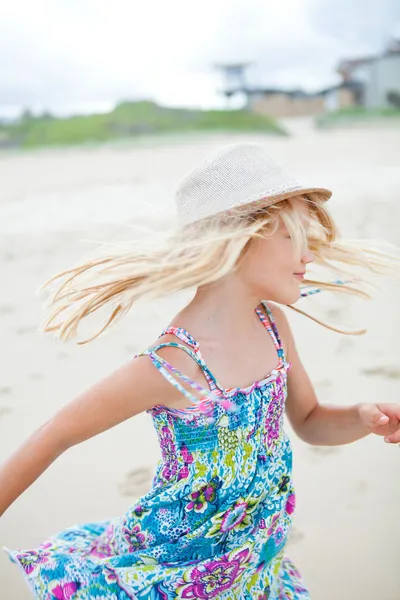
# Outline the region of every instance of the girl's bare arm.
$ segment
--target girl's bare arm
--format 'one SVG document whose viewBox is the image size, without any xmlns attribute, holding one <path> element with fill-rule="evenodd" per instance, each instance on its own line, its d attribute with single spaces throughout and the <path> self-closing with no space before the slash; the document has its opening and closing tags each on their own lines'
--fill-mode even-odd
<svg viewBox="0 0 400 600">
<path fill-rule="evenodd" d="M 174 406 L 183 396 L 173 386 L 169 384 L 153 365 L 148 357 L 144 356 L 131 361 L 78 396 L 59 411 L 31 435 L 4 464 L 0 469 L 0 517 L 11 504 L 67 449 L 113 427 L 118 424 L 146 410 L 159 403 Z M 185 358 L 181 356 L 180 368 L 193 368 Z"/>
<path fill-rule="evenodd" d="M 363 422 L 360 415 L 361 403 L 347 406 L 320 404 L 310 379 L 304 367 L 298 354 L 289 324 L 284 313 L 280 308 L 274 307 L 273 311 L 276 319 L 278 328 L 285 343 L 287 360 L 292 364 L 288 376 L 288 395 L 286 403 L 286 413 L 295 432 L 303 441 L 313 445 L 340 445 L 350 443 L 367 436 L 370 432 Z"/>
</svg>

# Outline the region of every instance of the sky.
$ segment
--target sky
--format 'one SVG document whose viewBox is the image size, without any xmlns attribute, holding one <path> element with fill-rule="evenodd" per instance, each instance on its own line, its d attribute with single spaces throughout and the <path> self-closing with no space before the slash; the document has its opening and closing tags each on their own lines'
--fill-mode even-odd
<svg viewBox="0 0 400 600">
<path fill-rule="evenodd" d="M 180 0 L 112 0 L 14 0 L 0 4 L 0 117 L 14 117 L 27 107 L 35 112 L 48 111 L 61 115 L 111 110 L 117 102 L 130 99 L 151 99 L 165 105 L 207 108 L 226 106 L 226 100 L 219 91 L 223 86 L 222 75 L 213 65 L 234 62 L 250 62 L 247 74 L 248 84 L 254 86 L 319 89 L 341 81 L 335 70 L 340 59 L 380 53 L 391 35 L 400 35 L 400 2 L 396 0 L 246 0 L 203 0 L 197 3 Z M 243 99 L 239 97 L 233 103 L 239 106 Z"/>
</svg>

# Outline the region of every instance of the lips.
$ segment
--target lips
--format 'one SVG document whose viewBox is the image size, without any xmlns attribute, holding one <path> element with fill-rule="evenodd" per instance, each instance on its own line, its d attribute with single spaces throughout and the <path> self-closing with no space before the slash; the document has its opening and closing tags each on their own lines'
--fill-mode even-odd
<svg viewBox="0 0 400 600">
<path fill-rule="evenodd" d="M 305 273 L 295 273 L 294 275 L 302 280 L 304 279 Z"/>
</svg>

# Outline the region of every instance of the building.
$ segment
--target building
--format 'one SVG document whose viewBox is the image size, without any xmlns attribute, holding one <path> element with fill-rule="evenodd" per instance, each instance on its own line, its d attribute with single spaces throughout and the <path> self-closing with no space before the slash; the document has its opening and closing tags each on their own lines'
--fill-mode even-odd
<svg viewBox="0 0 400 600">
<path fill-rule="evenodd" d="M 386 50 L 380 55 L 367 57 L 351 60 L 344 60 L 339 63 L 337 71 L 341 76 L 344 82 L 352 83 L 360 89 L 358 103 L 367 108 L 383 108 L 400 107 L 400 40 L 392 39 L 389 43 Z"/>
<path fill-rule="evenodd" d="M 336 109 L 356 104 L 359 95 L 358 86 L 350 82 L 344 83 L 311 93 L 300 90 L 269 89 L 251 90 L 247 90 L 248 107 L 251 111 L 261 114 L 269 115 L 277 118 L 286 117 L 315 116 Z"/>
<path fill-rule="evenodd" d="M 296 116 L 315 116 L 328 112 L 353 106 L 361 106 L 367 108 L 379 108 L 400 107 L 400 40 L 392 39 L 384 52 L 380 55 L 341 60 L 337 68 L 337 72 L 342 81 L 336 85 L 310 93 L 300 89 L 287 90 L 278 88 L 256 88 L 248 86 L 245 79 L 245 72 L 251 64 L 245 63 L 215 65 L 225 75 L 225 85 L 222 92 L 228 100 L 236 94 L 244 94 L 247 100 L 247 108 L 255 113 L 268 115 L 278 118 Z"/>
<path fill-rule="evenodd" d="M 358 83 L 351 81 L 345 81 L 332 87 L 314 92 L 307 92 L 301 89 L 288 90 L 281 88 L 259 88 L 251 87 L 246 83 L 245 72 L 251 63 L 230 64 L 214 65 L 217 69 L 221 71 L 224 77 L 224 87 L 220 92 L 226 96 L 228 103 L 236 94 L 245 95 L 247 109 L 258 114 L 262 114 L 278 118 L 284 117 L 311 116 L 322 114 L 327 111 L 355 104 L 359 101 L 360 93 Z"/>
</svg>

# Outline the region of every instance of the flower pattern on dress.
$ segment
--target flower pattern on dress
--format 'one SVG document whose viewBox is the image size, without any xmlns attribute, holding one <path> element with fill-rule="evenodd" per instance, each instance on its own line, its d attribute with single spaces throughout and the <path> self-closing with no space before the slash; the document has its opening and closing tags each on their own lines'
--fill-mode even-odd
<svg viewBox="0 0 400 600">
<path fill-rule="evenodd" d="M 275 381 L 274 388 L 270 402 L 269 401 L 265 421 L 265 428 L 264 441 L 267 453 L 270 454 L 273 452 L 280 435 L 282 427 L 282 423 L 284 412 L 284 406 L 281 401 L 282 390 L 278 381 Z"/>
<path fill-rule="evenodd" d="M 50 553 L 45 551 L 27 550 L 22 552 L 19 557 L 20 563 L 25 573 L 30 574 L 41 564 L 48 562 L 50 559 Z"/>
<path fill-rule="evenodd" d="M 229 507 L 226 511 L 218 513 L 210 519 L 212 524 L 205 537 L 211 537 L 220 536 L 228 533 L 231 531 L 240 531 L 248 528 L 253 524 L 252 515 L 259 505 L 260 498 L 251 498 L 246 500 L 243 498 L 239 498 L 233 506 Z"/>
<path fill-rule="evenodd" d="M 185 479 L 189 477 L 189 467 L 193 462 L 193 455 L 189 452 L 187 447 L 185 443 L 182 443 L 180 449 L 180 453 L 182 457 L 184 464 L 179 471 L 178 476 L 178 481 Z"/>
<path fill-rule="evenodd" d="M 123 527 L 123 535 L 125 539 L 128 544 L 128 552 L 134 552 L 138 550 L 142 550 L 146 548 L 146 540 L 147 536 L 146 532 L 143 532 L 139 523 L 130 527 Z"/>
<path fill-rule="evenodd" d="M 233 588 L 235 583 L 239 580 L 245 568 L 245 564 L 251 559 L 251 548 L 248 546 L 238 551 L 234 551 L 215 560 L 208 561 L 200 568 L 196 566 L 184 572 L 182 584 L 178 586 L 176 590 L 178 598 L 206 600 L 210 598 L 218 598 L 225 591 Z"/>
<path fill-rule="evenodd" d="M 49 588 L 51 592 L 53 598 L 57 600 L 72 600 L 76 597 L 76 593 L 79 589 L 80 586 L 79 583 L 72 581 L 63 582 L 59 581 L 49 582 Z"/>
<path fill-rule="evenodd" d="M 189 494 L 189 501 L 185 508 L 187 512 L 193 510 L 198 513 L 202 513 L 206 511 L 210 503 L 215 503 L 217 496 L 217 490 L 221 487 L 222 483 L 218 477 L 215 477 L 208 482 L 199 489 Z"/>
<path fill-rule="evenodd" d="M 161 479 L 167 482 L 174 478 L 176 474 L 178 469 L 177 456 L 176 446 L 175 446 L 171 432 L 168 426 L 163 426 L 160 432 L 160 445 L 163 459 L 164 463 L 161 472 Z"/>
<path fill-rule="evenodd" d="M 134 516 L 139 519 L 143 518 L 145 516 L 150 513 L 150 510 L 140 504 L 137 504 L 132 510 Z"/>
<path fill-rule="evenodd" d="M 293 493 L 291 493 L 287 498 L 286 508 L 286 512 L 290 515 L 294 513 L 296 502 L 295 494 Z"/>
</svg>

